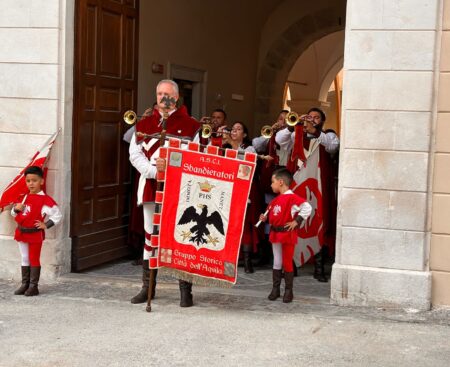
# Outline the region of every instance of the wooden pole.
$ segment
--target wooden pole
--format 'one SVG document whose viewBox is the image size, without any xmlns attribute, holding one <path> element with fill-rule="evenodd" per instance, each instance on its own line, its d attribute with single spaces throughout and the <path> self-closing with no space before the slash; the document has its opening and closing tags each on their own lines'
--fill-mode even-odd
<svg viewBox="0 0 450 367">
<path fill-rule="evenodd" d="M 168 112 L 172 104 L 174 104 L 177 102 L 172 98 L 167 97 L 169 96 L 164 96 L 161 101 L 165 103 L 165 107 L 163 110 L 163 119 L 161 124 L 162 128 L 159 139 L 159 145 L 161 149 L 164 146 L 166 138 L 166 130 L 167 120 L 169 116 Z M 148 294 L 146 310 L 147 312 L 151 312 L 151 296 L 154 292 L 156 273 L 156 268 L 150 268 L 150 274 Z M 158 181 L 156 190 L 161 192 L 164 188 L 164 182 Z M 159 235 L 159 226 L 153 225 L 153 235 Z M 161 213 L 161 204 L 155 204 L 155 213 Z M 156 250 L 152 245 L 151 254 L 151 258 L 155 256 Z M 150 266 L 150 260 L 149 263 Z"/>
</svg>

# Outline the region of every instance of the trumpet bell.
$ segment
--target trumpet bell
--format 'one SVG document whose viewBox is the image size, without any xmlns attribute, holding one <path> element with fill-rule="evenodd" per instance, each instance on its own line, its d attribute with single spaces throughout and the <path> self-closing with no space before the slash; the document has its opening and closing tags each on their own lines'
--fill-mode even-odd
<svg viewBox="0 0 450 367">
<path fill-rule="evenodd" d="M 298 123 L 300 119 L 297 113 L 293 111 L 291 111 L 286 117 L 286 124 L 290 126 L 294 126 Z"/>
<path fill-rule="evenodd" d="M 124 113 L 123 118 L 124 122 L 130 125 L 136 124 L 135 123 L 137 119 L 137 116 L 135 112 L 131 110 L 129 110 Z"/>
<path fill-rule="evenodd" d="M 273 134 L 273 130 L 272 126 L 268 125 L 264 125 L 261 129 L 261 136 L 267 139 L 271 138 L 271 137 Z"/>
<path fill-rule="evenodd" d="M 212 126 L 208 124 L 203 124 L 202 128 L 201 137 L 204 138 L 210 138 L 212 134 Z"/>
</svg>

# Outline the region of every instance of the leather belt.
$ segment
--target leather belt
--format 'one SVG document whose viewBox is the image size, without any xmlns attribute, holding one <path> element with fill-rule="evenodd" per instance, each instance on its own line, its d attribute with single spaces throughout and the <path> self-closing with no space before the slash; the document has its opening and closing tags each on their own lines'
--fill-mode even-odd
<svg viewBox="0 0 450 367">
<path fill-rule="evenodd" d="M 42 231 L 41 229 L 32 227 L 23 227 L 19 225 L 18 228 L 20 232 L 25 233 L 34 233 Z"/>
<path fill-rule="evenodd" d="M 288 228 L 283 227 L 285 226 L 271 226 L 271 230 L 275 232 L 287 232 L 291 230 Z"/>
</svg>

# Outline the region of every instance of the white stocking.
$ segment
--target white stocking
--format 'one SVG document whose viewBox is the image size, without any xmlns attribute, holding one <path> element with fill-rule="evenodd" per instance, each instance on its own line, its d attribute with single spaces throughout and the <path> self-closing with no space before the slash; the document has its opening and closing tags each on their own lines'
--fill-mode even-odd
<svg viewBox="0 0 450 367">
<path fill-rule="evenodd" d="M 274 262 L 273 265 L 273 269 L 276 270 L 281 270 L 282 268 L 283 261 L 282 250 L 282 244 L 280 243 L 273 243 L 272 245 Z"/>
<path fill-rule="evenodd" d="M 151 202 L 153 203 L 144 203 L 143 205 L 144 223 L 144 229 L 146 233 L 151 235 L 153 232 L 153 217 L 155 210 L 155 203 Z M 149 259 L 151 253 L 144 248 L 144 252 L 143 257 L 144 261 Z M 146 246 L 151 246 L 151 242 L 146 236 L 145 241 Z"/>
<path fill-rule="evenodd" d="M 28 243 L 20 242 L 18 242 L 21 255 L 21 265 L 24 266 L 30 266 L 29 253 L 29 247 Z"/>
</svg>

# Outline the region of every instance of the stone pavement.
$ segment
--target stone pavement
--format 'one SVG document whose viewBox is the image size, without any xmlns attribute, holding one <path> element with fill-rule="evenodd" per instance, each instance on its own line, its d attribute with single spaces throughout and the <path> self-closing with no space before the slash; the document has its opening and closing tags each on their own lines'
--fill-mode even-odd
<svg viewBox="0 0 450 367">
<path fill-rule="evenodd" d="M 295 301 L 290 304 L 268 301 L 266 297 L 271 287 L 271 269 L 259 269 L 253 274 L 243 274 L 241 267 L 238 284 L 231 289 L 194 287 L 194 307 L 186 309 L 178 307 L 179 295 L 176 279 L 166 276 L 159 277 L 157 297 L 152 304 L 152 313 L 146 313 L 144 305 L 130 305 L 129 300 L 139 289 L 140 267 L 132 266 L 127 262 L 121 262 L 81 274 L 70 274 L 60 278 L 57 282 L 42 284 L 40 297 L 12 296 L 16 284 L 5 281 L 0 282 L 0 366 L 216 366 L 450 366 L 450 310 L 443 309 L 426 312 L 364 308 L 343 308 L 329 304 L 329 283 L 319 283 L 311 278 L 311 268 L 302 269 L 299 277 L 295 279 Z"/>
</svg>

